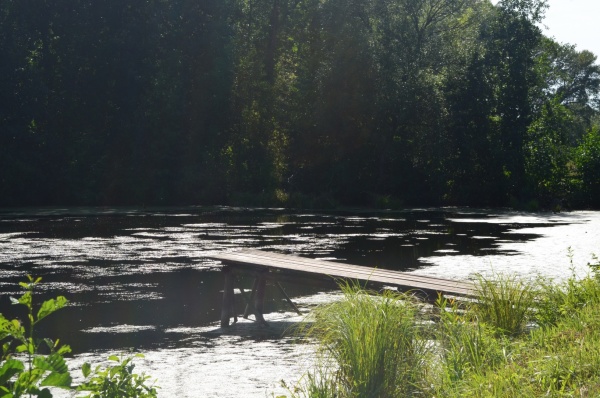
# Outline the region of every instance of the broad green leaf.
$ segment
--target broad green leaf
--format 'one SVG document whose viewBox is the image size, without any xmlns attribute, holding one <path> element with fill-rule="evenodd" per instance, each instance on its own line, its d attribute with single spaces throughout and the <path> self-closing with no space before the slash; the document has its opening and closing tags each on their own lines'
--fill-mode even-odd
<svg viewBox="0 0 600 398">
<path fill-rule="evenodd" d="M 44 370 L 38 369 L 34 367 L 29 371 L 20 373 L 15 383 L 18 385 L 23 386 L 29 388 L 37 384 L 42 378 L 45 372 Z"/>
<path fill-rule="evenodd" d="M 37 318 L 38 323 L 42 319 L 51 314 L 59 309 L 63 308 L 68 302 L 64 296 L 59 296 L 55 299 L 51 299 L 44 302 L 41 307 L 38 313 Z"/>
<path fill-rule="evenodd" d="M 85 378 L 87 378 L 91 372 L 91 365 L 87 362 L 85 362 L 82 366 L 82 372 Z"/>
<path fill-rule="evenodd" d="M 36 367 L 43 370 L 48 371 L 59 373 L 68 373 L 68 368 L 66 362 L 62 356 L 56 353 L 50 355 L 46 357 L 40 356 L 36 357 L 33 362 Z"/>
<path fill-rule="evenodd" d="M 115 361 L 119 362 L 119 358 L 115 355 L 112 355 L 108 357 L 108 360 Z"/>
<path fill-rule="evenodd" d="M 9 334 L 18 340 L 22 340 L 24 339 L 25 331 L 24 327 L 21 324 L 16 318 L 8 323 L 5 324 L 6 330 L 8 334 Z"/>
<path fill-rule="evenodd" d="M 108 369 L 110 378 L 114 378 L 116 374 L 120 372 L 121 368 L 120 366 L 116 366 Z"/>
<path fill-rule="evenodd" d="M 15 375 L 23 371 L 24 371 L 24 366 L 22 362 L 14 359 L 9 359 L 4 363 L 0 369 L 0 385 L 5 385 L 7 381 L 11 379 Z"/>
<path fill-rule="evenodd" d="M 71 387 L 72 379 L 68 372 L 64 373 L 55 372 L 51 372 L 40 384 L 42 386 L 49 386 L 63 388 L 67 389 Z"/>
<path fill-rule="evenodd" d="M 71 349 L 69 345 L 64 345 L 57 350 L 57 354 L 62 355 L 67 354 L 71 352 Z M 55 348 L 58 344 L 59 340 L 57 340 L 55 344 Z"/>
<path fill-rule="evenodd" d="M 25 293 L 18 299 L 18 303 L 21 304 L 25 305 L 29 308 L 31 307 L 32 303 L 32 295 L 30 291 L 29 291 Z"/>
</svg>

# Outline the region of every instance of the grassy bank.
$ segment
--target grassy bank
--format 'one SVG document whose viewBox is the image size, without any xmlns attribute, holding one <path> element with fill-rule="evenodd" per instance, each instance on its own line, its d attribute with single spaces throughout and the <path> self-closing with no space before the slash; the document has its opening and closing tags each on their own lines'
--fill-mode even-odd
<svg viewBox="0 0 600 398">
<path fill-rule="evenodd" d="M 600 397 L 600 274 L 596 264 L 585 279 L 571 278 L 561 284 L 545 280 L 526 281 L 513 276 L 498 275 L 492 278 L 479 278 L 477 282 L 479 299 L 467 306 L 440 298 L 433 307 L 427 306 L 408 295 L 392 293 L 372 294 L 353 286 L 344 286 L 343 300 L 317 308 L 311 328 L 300 330 L 320 342 L 318 365 L 303 376 L 295 386 L 289 387 L 289 397 L 387 397 Z"/>
</svg>

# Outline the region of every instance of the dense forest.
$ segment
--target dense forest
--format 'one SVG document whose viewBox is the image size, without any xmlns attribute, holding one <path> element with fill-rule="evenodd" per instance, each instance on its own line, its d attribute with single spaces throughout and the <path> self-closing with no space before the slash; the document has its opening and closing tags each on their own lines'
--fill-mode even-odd
<svg viewBox="0 0 600 398">
<path fill-rule="evenodd" d="M 483 0 L 0 0 L 0 205 L 101 205 L 234 204 L 321 207 L 341 205 L 385 206 L 438 205 L 522 206 L 531 208 L 570 207 L 600 207 L 600 67 L 594 54 L 543 36 L 541 29 L 546 0 L 501 0 L 496 4 Z"/>
</svg>

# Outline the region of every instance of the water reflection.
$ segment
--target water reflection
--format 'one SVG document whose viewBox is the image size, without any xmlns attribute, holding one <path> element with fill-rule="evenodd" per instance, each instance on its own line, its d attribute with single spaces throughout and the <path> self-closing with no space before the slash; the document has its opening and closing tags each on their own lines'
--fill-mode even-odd
<svg viewBox="0 0 600 398">
<path fill-rule="evenodd" d="M 247 247 L 254 247 L 363 265 L 450 277 L 465 278 L 491 260 L 498 269 L 523 269 L 522 260 L 539 262 L 532 247 L 554 231 L 571 231 L 573 224 L 590 228 L 588 238 L 598 243 L 598 214 L 593 212 L 561 215 L 539 215 L 466 209 L 422 209 L 392 212 L 343 211 L 328 213 L 300 213 L 275 209 L 189 208 L 151 209 L 117 208 L 29 209 L 0 211 L 0 309 L 7 316 L 17 315 L 20 308 L 10 305 L 8 297 L 19 293 L 18 283 L 28 274 L 44 277 L 37 301 L 64 294 L 72 304 L 44 321 L 42 334 L 70 343 L 76 356 L 73 363 L 90 356 L 99 361 L 106 351 L 113 352 L 131 348 L 148 353 L 144 366 L 152 373 L 164 374 L 161 361 L 176 368 L 168 375 L 181 383 L 162 380 L 161 397 L 236 396 L 227 384 L 231 372 L 241 373 L 239 383 L 252 384 L 251 391 L 243 396 L 263 396 L 277 389 L 278 377 L 298 373 L 299 364 L 310 360 L 310 348 L 290 344 L 290 340 L 278 336 L 298 318 L 287 312 L 287 305 L 276 289 L 268 289 L 267 306 L 274 329 L 261 331 L 245 320 L 226 332 L 218 328 L 222 283 L 218 263 L 204 258 L 210 253 Z M 329 285 L 307 280 L 302 283 L 285 284 L 286 291 L 307 310 L 330 291 Z M 210 380 L 200 394 L 183 378 L 204 373 Z M 249 290 L 253 281 L 241 278 L 238 285 Z"/>
</svg>

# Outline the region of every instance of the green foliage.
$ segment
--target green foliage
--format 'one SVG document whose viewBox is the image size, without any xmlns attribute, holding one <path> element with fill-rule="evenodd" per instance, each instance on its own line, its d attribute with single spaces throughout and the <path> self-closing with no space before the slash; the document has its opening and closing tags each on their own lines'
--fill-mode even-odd
<svg viewBox="0 0 600 398">
<path fill-rule="evenodd" d="M 317 310 L 311 332 L 328 355 L 290 391 L 293 397 L 403 397 L 414 396 L 460 398 L 527 397 L 549 396 L 554 397 L 591 397 L 600 395 L 600 276 L 598 264 L 590 264 L 591 274 L 582 279 L 570 278 L 560 284 L 553 284 L 545 280 L 524 281 L 513 275 L 496 275 L 491 279 L 480 278 L 478 283 L 480 294 L 471 305 L 439 297 L 433 308 L 433 320 L 422 311 L 417 311 L 411 297 L 386 294 L 382 296 L 372 295 L 357 289 L 345 289 L 344 297 L 340 302 L 327 305 Z M 415 366 L 412 372 L 385 372 L 385 365 L 397 370 L 407 370 L 404 366 Z M 406 388 L 387 388 L 386 377 Z M 369 367 L 369 363 L 379 363 L 380 367 Z M 399 319 L 392 315 L 397 311 L 402 314 Z M 531 323 L 526 330 L 523 326 L 528 319 Z M 389 336 L 375 336 L 386 332 Z M 390 341 L 389 345 L 379 342 Z"/>
<path fill-rule="evenodd" d="M 296 398 L 302 397 L 313 398 L 328 398 L 337 397 L 340 388 L 339 379 L 338 381 L 339 374 L 333 369 L 335 365 L 330 368 L 326 366 L 319 365 L 315 370 L 307 372 L 293 389 L 286 385 L 284 381 L 282 381 L 283 386 L 289 390 L 292 390 L 292 396 Z M 280 396 L 279 398 L 285 398 L 285 396 Z"/>
<path fill-rule="evenodd" d="M 11 298 L 12 304 L 25 306 L 27 310 L 27 322 L 24 326 L 18 319 L 9 320 L 0 313 L 0 342 L 2 346 L 2 354 L 0 362 L 0 396 L 4 398 L 32 397 L 49 398 L 53 396 L 50 388 L 73 389 L 92 392 L 86 397 L 121 397 L 125 398 L 142 397 L 156 397 L 156 388 L 146 384 L 150 376 L 133 374 L 133 357 L 123 358 L 112 356 L 108 359 L 118 363 L 103 369 L 97 367 L 92 373 L 90 364 L 84 364 L 82 369 L 87 381 L 81 386 L 72 386 L 72 378 L 64 357 L 70 350 L 69 346 L 59 344 L 59 340 L 39 339 L 35 334 L 35 326 L 43 319 L 66 306 L 69 302 L 62 296 L 44 301 L 35 314 L 33 297 L 36 286 L 41 282 L 41 278 L 35 279 L 28 275 L 28 282 L 21 282 L 20 286 L 26 290 L 19 298 Z M 39 353 L 41 345 L 48 350 L 49 354 L 43 355 Z M 134 357 L 144 357 L 140 353 Z"/>
<path fill-rule="evenodd" d="M 283 203 L 289 207 L 308 201 L 280 199 L 331 197 L 330 204 L 370 205 L 370 197 L 396 198 L 400 204 L 442 204 L 506 205 L 512 196 L 520 203 L 536 198 L 543 206 L 554 197 L 580 194 L 580 205 L 598 205 L 588 187 L 593 174 L 583 173 L 577 183 L 564 187 L 572 169 L 564 157 L 590 127 L 599 110 L 600 70 L 594 54 L 544 38 L 539 27 L 547 2 L 543 0 L 504 0 L 497 2 L 470 0 L 384 0 L 359 2 L 342 0 L 277 0 L 271 1 L 205 0 L 200 2 L 148 0 L 134 7 L 119 0 L 92 2 L 80 0 L 46 2 L 33 9 L 24 1 L 6 0 L 0 4 L 0 48 L 4 49 L 0 73 L 0 124 L 5 127 L 0 135 L 0 168 L 4 171 L 0 187 L 0 205 L 93 204 L 182 204 Z M 555 100 L 573 116 L 557 120 L 544 114 L 544 103 L 558 110 Z"/>
<path fill-rule="evenodd" d="M 476 318 L 470 314 L 465 314 L 460 309 L 457 302 L 448 300 L 440 296 L 434 305 L 440 313 L 436 333 L 443 360 L 442 363 L 441 382 L 443 386 L 451 386 L 473 373 L 477 374 L 489 367 L 498 366 L 506 360 L 502 342 L 497 340 L 497 329 L 483 322 L 478 322 Z"/>
<path fill-rule="evenodd" d="M 119 357 L 112 355 L 107 359 L 117 363 L 103 369 L 99 366 L 92 370 L 91 365 L 85 362 L 82 367 L 82 371 L 86 381 L 81 385 L 77 387 L 77 391 L 87 391 L 91 394 L 81 396 L 81 398 L 90 398 L 119 397 L 127 398 L 132 397 L 148 398 L 157 396 L 157 392 L 156 387 L 147 385 L 150 377 L 144 374 L 137 374 L 133 373 L 134 365 L 132 362 L 134 358 L 144 358 L 143 354 L 137 354 L 132 357 Z"/>
<path fill-rule="evenodd" d="M 544 105 L 536 120 L 532 122 L 528 129 L 525 147 L 526 167 L 528 178 L 533 186 L 536 197 L 541 199 L 547 206 L 557 200 L 566 198 L 570 190 L 568 178 L 569 171 L 568 164 L 570 160 L 571 150 L 569 143 L 569 138 L 573 124 L 573 113 L 565 106 L 560 104 L 559 99 L 555 98 Z"/>
<path fill-rule="evenodd" d="M 0 370 L 0 390 L 4 395 L 12 397 L 30 396 L 45 397 L 52 397 L 51 391 L 47 387 L 70 388 L 72 380 L 65 362 L 63 355 L 71 351 L 68 346 L 59 346 L 59 342 L 48 339 L 38 339 L 34 334 L 34 327 L 45 317 L 62 308 L 67 304 L 67 300 L 61 296 L 43 303 L 36 317 L 33 304 L 33 298 L 34 290 L 42 278 L 35 279 L 28 275 L 28 282 L 19 283 L 26 291 L 17 299 L 11 297 L 12 304 L 23 305 L 27 308 L 27 322 L 25 327 L 18 319 L 8 320 L 0 313 L 0 340 L 3 344 L 2 359 L 2 366 Z M 51 354 L 44 356 L 38 353 L 39 345 L 46 345 Z"/>
<path fill-rule="evenodd" d="M 496 275 L 492 278 L 486 278 L 479 275 L 475 287 L 477 294 L 477 299 L 470 310 L 478 320 L 494 327 L 501 333 L 507 335 L 517 335 L 523 332 L 527 322 L 530 318 L 538 292 L 535 284 L 524 280 L 515 275 Z"/>
<path fill-rule="evenodd" d="M 560 320 L 571 317 L 586 307 L 600 305 L 600 275 L 598 269 L 598 261 L 594 264 L 590 264 L 591 273 L 588 277 L 578 280 L 573 272 L 570 278 L 561 283 L 540 279 L 539 283 L 541 290 L 539 297 L 536 304 L 535 322 L 541 326 L 555 326 Z"/>
<path fill-rule="evenodd" d="M 322 356 L 317 372 L 307 375 L 305 384 L 298 394 L 309 396 L 374 397 L 409 396 L 418 392 L 422 386 L 425 359 L 430 353 L 429 346 L 421 336 L 422 330 L 415 322 L 418 310 L 413 300 L 409 296 L 386 292 L 381 295 L 374 295 L 352 286 L 346 285 L 342 287 L 344 298 L 340 301 L 316 309 L 314 327 L 308 330 L 308 334 L 318 339 Z"/>
<path fill-rule="evenodd" d="M 600 206 L 600 127 L 595 125 L 583 139 L 581 143 L 575 150 L 574 160 L 577 176 L 577 183 L 580 185 L 581 199 L 584 205 L 597 207 Z"/>
</svg>

